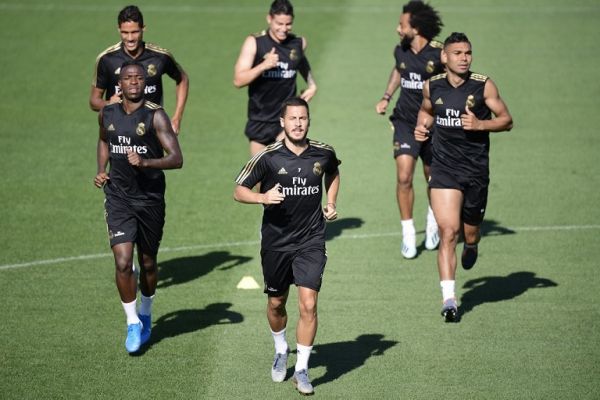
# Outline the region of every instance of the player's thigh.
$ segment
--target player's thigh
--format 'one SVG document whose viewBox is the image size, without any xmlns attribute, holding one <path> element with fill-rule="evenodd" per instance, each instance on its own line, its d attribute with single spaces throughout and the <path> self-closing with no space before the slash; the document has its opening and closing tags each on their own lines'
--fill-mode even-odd
<svg viewBox="0 0 600 400">
<path fill-rule="evenodd" d="M 111 248 L 116 245 L 130 242 L 132 243 L 136 241 L 138 230 L 135 211 L 133 209 L 127 202 L 117 197 L 107 196 L 104 203 L 105 211 L 105 217 L 109 241 Z"/>
<path fill-rule="evenodd" d="M 483 221 L 487 205 L 489 180 L 486 178 L 481 178 L 479 179 L 473 179 L 464 192 L 464 203 L 462 209 L 462 219 L 464 223 L 474 226 L 479 226 Z"/>
<path fill-rule="evenodd" d="M 280 297 L 285 295 L 294 280 L 293 276 L 292 263 L 295 252 L 285 251 L 274 251 L 265 249 L 261 249 L 261 260 L 264 285 L 264 292 L 271 297 Z"/>
<path fill-rule="evenodd" d="M 404 121 L 393 119 L 391 121 L 393 128 L 393 135 L 394 157 L 396 158 L 401 155 L 410 155 L 416 160 L 420 153 L 421 143 L 416 140 L 414 134 L 415 126 Z"/>
<path fill-rule="evenodd" d="M 322 280 L 327 258 L 325 247 L 315 247 L 299 250 L 293 261 L 293 266 L 294 282 L 297 286 L 311 289 L 317 292 L 320 290 L 322 284 Z"/>
<path fill-rule="evenodd" d="M 160 204 L 156 204 L 140 206 L 136 206 L 136 212 L 138 228 L 138 233 L 136 242 L 139 253 L 155 259 L 159 249 L 160 243 L 162 239 L 165 220 L 165 203 Z"/>
<path fill-rule="evenodd" d="M 429 182 L 430 194 L 430 203 L 439 227 L 443 230 L 444 228 L 456 231 L 459 229 L 461 220 L 461 212 L 463 201 L 463 186 L 459 180 L 452 174 L 434 164 L 431 168 L 431 174 Z"/>
<path fill-rule="evenodd" d="M 248 120 L 245 129 L 245 134 L 250 141 L 258 143 L 266 146 L 276 141 L 277 138 L 283 130 L 279 122 L 266 122 L 260 121 Z"/>
</svg>

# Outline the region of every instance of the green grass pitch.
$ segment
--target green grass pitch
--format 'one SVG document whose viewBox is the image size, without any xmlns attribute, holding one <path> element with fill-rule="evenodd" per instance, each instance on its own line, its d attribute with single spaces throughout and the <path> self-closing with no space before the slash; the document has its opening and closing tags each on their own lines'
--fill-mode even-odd
<svg viewBox="0 0 600 400">
<path fill-rule="evenodd" d="M 295 31 L 309 39 L 308 55 L 320 90 L 311 104 L 311 137 L 332 144 L 343 161 L 338 221 L 329 225 L 328 262 L 319 304 L 320 326 L 309 368 L 318 398 L 328 399 L 600 399 L 600 206 L 600 115 L 596 101 L 600 98 L 598 25 L 600 5 L 597 0 L 556 1 L 478 0 L 432 1 L 446 23 L 441 38 L 453 31 L 465 31 L 473 43 L 473 70 L 493 77 L 516 122 L 513 131 L 492 135 L 491 186 L 479 262 L 473 270 L 457 272 L 457 290 L 463 315 L 459 324 L 444 324 L 439 316 L 440 298 L 435 252 L 421 251 L 414 261 L 400 257 L 400 227 L 394 192 L 395 178 L 389 123 L 374 112 L 392 67 L 397 24 L 403 2 L 387 0 L 296 0 Z M 233 66 L 245 35 L 266 28 L 265 17 L 270 1 L 199 0 L 139 1 L 147 23 L 145 39 L 170 49 L 190 75 L 191 89 L 180 138 L 185 160 L 183 170 L 167 173 L 167 223 L 159 259 L 161 276 L 154 309 L 153 345 L 138 357 L 130 357 L 124 350 L 125 323 L 114 282 L 114 267 L 106 239 L 101 192 L 93 187 L 98 120 L 87 104 L 95 56 L 117 40 L 116 15 L 125 2 L 81 0 L 0 0 L 0 333 L 0 399 L 209 399 L 292 398 L 297 395 L 289 382 L 274 384 L 268 375 L 273 349 L 265 316 L 265 298 L 261 290 L 238 290 L 235 285 L 246 275 L 261 283 L 258 242 L 261 208 L 236 204 L 232 198 L 235 177 L 249 156 L 243 132 L 247 95 L 232 86 Z M 420 241 L 425 223 L 425 183 L 417 167 L 415 217 Z M 290 296 L 288 338 L 293 349 L 297 310 L 294 290 Z M 165 109 L 173 111 L 173 83 L 167 80 Z"/>
</svg>

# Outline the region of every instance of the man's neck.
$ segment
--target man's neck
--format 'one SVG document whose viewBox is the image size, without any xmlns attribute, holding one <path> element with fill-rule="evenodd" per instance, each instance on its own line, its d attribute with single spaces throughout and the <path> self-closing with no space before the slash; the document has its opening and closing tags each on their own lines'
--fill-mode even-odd
<svg viewBox="0 0 600 400">
<path fill-rule="evenodd" d="M 136 48 L 133 52 L 129 52 L 126 48 L 127 47 L 123 47 L 124 52 L 132 58 L 135 59 L 141 55 L 143 51 L 144 47 L 143 42 L 141 45 Z"/>
<path fill-rule="evenodd" d="M 416 54 L 420 52 L 429 42 L 427 39 L 417 34 L 411 42 L 411 48 L 412 52 Z"/>
<path fill-rule="evenodd" d="M 143 105 L 144 101 L 143 96 L 141 99 L 137 100 L 129 100 L 125 98 L 123 99 L 122 104 L 123 109 L 128 115 L 133 113 L 136 111 Z"/>
<path fill-rule="evenodd" d="M 450 84 L 455 88 L 460 86 L 466 81 L 468 77 L 470 72 L 468 71 L 467 73 L 463 74 L 457 74 L 450 71 L 447 71 L 447 79 Z"/>
<path fill-rule="evenodd" d="M 300 143 L 295 143 L 291 141 L 287 138 L 284 138 L 284 143 L 289 150 L 293 153 L 297 155 L 299 155 L 305 151 L 308 147 L 308 143 L 307 139 L 302 140 Z"/>
</svg>

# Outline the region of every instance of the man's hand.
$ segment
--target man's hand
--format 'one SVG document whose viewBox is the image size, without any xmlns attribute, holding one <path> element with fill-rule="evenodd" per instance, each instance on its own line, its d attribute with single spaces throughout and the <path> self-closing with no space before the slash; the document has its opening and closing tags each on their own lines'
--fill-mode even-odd
<svg viewBox="0 0 600 400">
<path fill-rule="evenodd" d="M 462 114 L 461 117 L 461 122 L 464 130 L 483 130 L 481 126 L 482 121 L 478 120 L 472 111 L 470 110 L 468 106 L 465 107 L 466 114 Z"/>
<path fill-rule="evenodd" d="M 102 188 L 103 185 L 110 179 L 107 173 L 105 172 L 101 172 L 97 174 L 94 179 L 94 185 L 98 188 Z"/>
<path fill-rule="evenodd" d="M 136 167 L 142 167 L 143 159 L 136 153 L 131 151 L 127 151 L 127 156 L 129 164 Z"/>
<path fill-rule="evenodd" d="M 421 124 L 417 124 L 415 127 L 414 136 L 415 134 L 415 139 L 420 142 L 423 142 L 429 139 L 429 135 L 430 131 L 426 126 L 425 122 L 424 120 Z"/>
<path fill-rule="evenodd" d="M 108 103 L 109 104 L 117 103 L 121 101 L 121 93 L 120 91 L 114 94 L 109 98 Z"/>
<path fill-rule="evenodd" d="M 262 63 L 263 66 L 265 71 L 276 67 L 279 61 L 279 57 L 277 53 L 276 54 L 276 49 L 273 47 L 270 52 L 265 54 L 263 58 L 265 59 Z"/>
<path fill-rule="evenodd" d="M 386 111 L 390 101 L 382 98 L 376 105 L 376 112 L 379 114 L 384 115 Z"/>
<path fill-rule="evenodd" d="M 285 199 L 285 195 L 281 192 L 281 184 L 277 183 L 275 186 L 263 194 L 262 195 L 262 199 L 261 203 L 266 205 L 273 204 L 279 204 Z"/>
<path fill-rule="evenodd" d="M 181 119 L 176 118 L 172 118 L 171 120 L 171 124 L 173 131 L 176 134 L 174 135 L 179 135 Z"/>
<path fill-rule="evenodd" d="M 323 209 L 323 213 L 326 219 L 326 220 L 331 221 L 335 220 L 338 216 L 335 203 L 328 203 Z"/>
<path fill-rule="evenodd" d="M 312 87 L 309 87 L 303 91 L 299 97 L 308 102 L 313 98 L 316 93 L 316 86 Z"/>
</svg>

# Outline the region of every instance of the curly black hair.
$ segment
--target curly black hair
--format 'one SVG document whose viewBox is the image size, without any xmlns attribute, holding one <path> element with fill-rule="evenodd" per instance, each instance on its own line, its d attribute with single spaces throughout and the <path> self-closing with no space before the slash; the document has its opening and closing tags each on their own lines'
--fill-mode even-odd
<svg viewBox="0 0 600 400">
<path fill-rule="evenodd" d="M 430 5 L 418 0 L 413 0 L 403 6 L 403 13 L 407 13 L 410 14 L 410 25 L 418 31 L 420 35 L 430 41 L 440 33 L 443 25 L 441 18 L 436 10 Z"/>
</svg>

